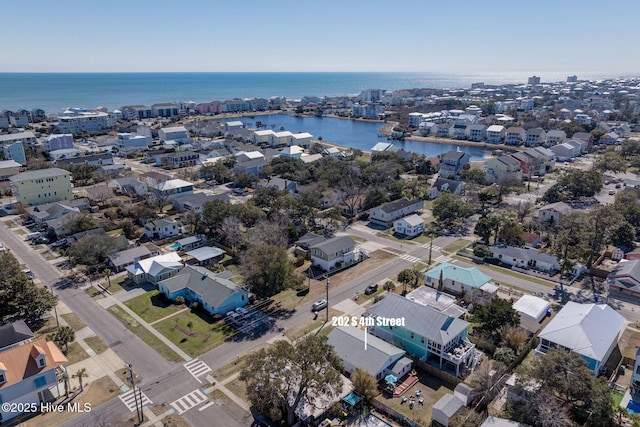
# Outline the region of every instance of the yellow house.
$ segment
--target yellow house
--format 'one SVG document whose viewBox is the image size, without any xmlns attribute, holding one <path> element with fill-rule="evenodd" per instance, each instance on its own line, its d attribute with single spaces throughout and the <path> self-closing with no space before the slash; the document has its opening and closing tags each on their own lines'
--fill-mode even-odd
<svg viewBox="0 0 640 427">
<path fill-rule="evenodd" d="M 23 204 L 32 206 L 47 203 L 68 200 L 73 198 L 70 172 L 59 168 L 50 168 L 25 172 L 10 177 L 11 184 L 13 192 L 19 202 Z"/>
</svg>

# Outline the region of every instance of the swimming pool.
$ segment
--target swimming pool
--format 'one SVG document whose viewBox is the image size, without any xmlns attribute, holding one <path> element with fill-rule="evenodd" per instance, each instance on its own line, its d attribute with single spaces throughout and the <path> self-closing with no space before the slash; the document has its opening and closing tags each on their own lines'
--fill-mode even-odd
<svg viewBox="0 0 640 427">
<path fill-rule="evenodd" d="M 178 250 L 182 245 L 179 243 L 175 243 L 171 245 L 168 248 L 172 250 Z"/>
<path fill-rule="evenodd" d="M 640 414 L 640 404 L 635 402 L 632 400 L 630 400 L 627 405 L 627 409 L 630 414 Z"/>
<path fill-rule="evenodd" d="M 355 405 L 360 399 L 360 396 L 352 392 L 350 394 L 343 398 L 343 399 L 351 405 Z"/>
</svg>

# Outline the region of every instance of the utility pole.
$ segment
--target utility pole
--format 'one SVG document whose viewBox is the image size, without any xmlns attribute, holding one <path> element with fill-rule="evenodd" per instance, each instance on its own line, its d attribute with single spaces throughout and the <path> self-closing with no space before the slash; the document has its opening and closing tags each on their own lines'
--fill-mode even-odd
<svg viewBox="0 0 640 427">
<path fill-rule="evenodd" d="M 432 262 L 432 255 L 433 237 L 433 229 L 434 228 L 430 227 L 430 239 L 429 252 L 428 265 L 431 266 Z"/>
<path fill-rule="evenodd" d="M 133 389 L 134 399 L 136 407 L 136 412 L 138 419 L 138 424 L 135 425 L 139 425 L 143 422 L 142 409 L 142 396 L 140 396 L 140 408 L 138 402 L 138 396 L 136 392 L 135 381 L 135 377 L 132 369 L 132 365 L 128 363 L 124 364 L 129 370 L 130 375 L 128 378 L 132 385 Z"/>
<path fill-rule="evenodd" d="M 329 304 L 329 292 L 330 280 L 328 276 L 327 275 L 326 288 L 326 298 L 327 302 L 326 313 L 326 322 L 328 323 Z"/>
</svg>

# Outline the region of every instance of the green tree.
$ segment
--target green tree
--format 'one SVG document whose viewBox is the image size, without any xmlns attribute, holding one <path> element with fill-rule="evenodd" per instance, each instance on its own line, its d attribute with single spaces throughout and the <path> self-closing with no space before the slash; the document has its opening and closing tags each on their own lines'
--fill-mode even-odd
<svg viewBox="0 0 640 427">
<path fill-rule="evenodd" d="M 354 391 L 358 394 L 363 397 L 366 402 L 371 401 L 378 393 L 378 389 L 376 380 L 365 370 L 362 368 L 358 367 L 351 373 L 350 379 L 354 387 Z"/>
<path fill-rule="evenodd" d="M 60 347 L 65 346 L 65 353 L 68 353 L 68 343 L 75 341 L 75 332 L 71 327 L 67 326 L 61 326 L 55 334 L 51 337 L 55 344 Z"/>
<path fill-rule="evenodd" d="M 97 270 L 104 262 L 111 253 L 124 249 L 127 243 L 116 237 L 106 235 L 88 235 L 83 237 L 71 245 L 68 253 L 70 260 L 74 263 L 87 265 L 90 270 Z"/>
<path fill-rule="evenodd" d="M 308 334 L 294 345 L 287 341 L 281 340 L 248 356 L 246 367 L 240 372 L 240 379 L 247 384 L 247 397 L 252 406 L 275 422 L 284 421 L 288 426 L 296 423 L 295 410 L 303 399 L 313 406 L 319 396 L 332 396 L 337 398 L 342 389 L 342 383 L 340 372 L 343 368 L 341 361 L 331 345 L 327 344 L 327 337 L 322 335 Z"/>
<path fill-rule="evenodd" d="M 412 269 L 403 269 L 405 270 L 401 270 L 398 274 L 397 279 L 403 286 L 403 294 L 406 294 L 406 286 L 414 281 L 414 273 Z"/>
<path fill-rule="evenodd" d="M 293 262 L 288 258 L 286 249 L 282 247 L 269 245 L 263 246 L 253 246 L 246 250 L 241 257 L 241 267 L 245 278 L 251 289 L 251 291 L 259 297 L 269 297 L 285 289 L 296 288 L 302 284 L 304 278 L 295 272 Z"/>
<path fill-rule="evenodd" d="M 495 339 L 499 338 L 499 330 L 504 326 L 518 326 L 520 322 L 519 314 L 514 310 L 512 301 L 506 300 L 499 297 L 494 297 L 488 304 L 477 307 L 473 316 L 473 321 L 479 324 L 476 329 L 480 332 L 487 334 Z"/>
<path fill-rule="evenodd" d="M 624 172 L 627 170 L 627 166 L 626 162 L 622 156 L 617 152 L 611 151 L 607 151 L 604 153 L 599 155 L 593 165 L 593 168 L 598 171 L 603 173 L 606 172 L 612 172 L 616 173 L 620 172 Z"/>
<path fill-rule="evenodd" d="M 32 281 L 28 279 L 26 275 L 21 272 L 20 265 L 14 256 L 9 251 L 0 252 L 0 318 L 6 321 L 13 321 L 22 319 L 32 322 L 41 318 L 44 314 L 53 309 L 58 299 L 47 288 L 36 287 Z"/>
<path fill-rule="evenodd" d="M 473 213 L 473 206 L 469 203 L 465 202 L 461 196 L 456 195 L 449 193 L 444 193 L 433 202 L 433 215 L 437 220 L 440 223 L 447 225 L 453 224 L 462 219 L 470 217 Z"/>
</svg>

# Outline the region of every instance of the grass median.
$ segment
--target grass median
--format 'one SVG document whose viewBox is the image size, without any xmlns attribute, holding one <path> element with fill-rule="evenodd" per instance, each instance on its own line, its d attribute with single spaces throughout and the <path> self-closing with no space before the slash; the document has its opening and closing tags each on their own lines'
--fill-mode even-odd
<svg viewBox="0 0 640 427">
<path fill-rule="evenodd" d="M 140 324 L 121 308 L 115 304 L 107 310 L 113 315 L 132 332 L 153 349 L 168 360 L 176 362 L 180 362 L 184 360 L 146 328 Z"/>
</svg>

